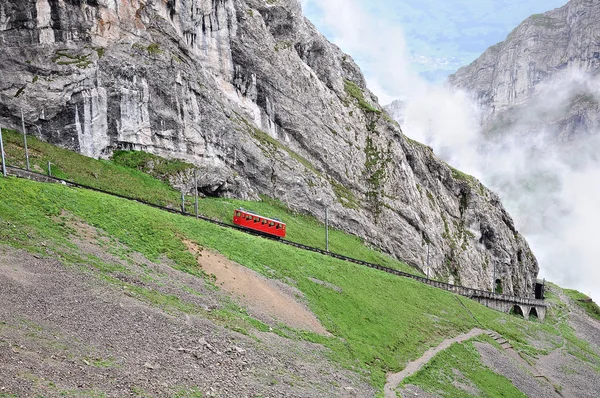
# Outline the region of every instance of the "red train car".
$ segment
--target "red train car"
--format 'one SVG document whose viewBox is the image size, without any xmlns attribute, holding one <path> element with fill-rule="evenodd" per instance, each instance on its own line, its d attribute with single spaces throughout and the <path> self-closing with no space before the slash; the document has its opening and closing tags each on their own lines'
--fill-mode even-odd
<svg viewBox="0 0 600 398">
<path fill-rule="evenodd" d="M 249 229 L 261 232 L 265 234 L 282 238 L 286 236 L 286 224 L 276 219 L 267 218 L 241 208 L 234 211 L 233 220 L 234 224 Z"/>
</svg>

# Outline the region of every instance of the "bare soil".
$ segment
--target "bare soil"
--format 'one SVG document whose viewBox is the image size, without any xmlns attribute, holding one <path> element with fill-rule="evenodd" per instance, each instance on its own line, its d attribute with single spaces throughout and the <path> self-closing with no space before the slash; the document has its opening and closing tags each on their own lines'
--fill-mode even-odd
<svg viewBox="0 0 600 398">
<path fill-rule="evenodd" d="M 221 254 L 201 249 L 194 242 L 184 241 L 188 248 L 196 255 L 199 266 L 208 274 L 216 276 L 216 284 L 224 291 L 233 295 L 248 308 L 249 312 L 259 318 L 269 317 L 276 322 L 282 322 L 290 327 L 309 330 L 324 335 L 329 334 L 316 317 L 300 299 L 304 298 L 302 292 L 278 281 L 267 279 L 254 271 L 233 262 L 228 259 Z"/>
</svg>

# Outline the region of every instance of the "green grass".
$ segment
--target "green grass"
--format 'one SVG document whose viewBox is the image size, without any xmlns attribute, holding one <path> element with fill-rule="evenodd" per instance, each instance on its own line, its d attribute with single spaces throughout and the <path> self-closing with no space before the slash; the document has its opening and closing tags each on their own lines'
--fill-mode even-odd
<svg viewBox="0 0 600 398">
<path fill-rule="evenodd" d="M 324 225 L 312 216 L 293 212 L 288 209 L 284 204 L 279 201 L 263 196 L 261 202 L 250 202 L 232 199 L 210 198 L 202 199 L 200 206 L 204 214 L 216 219 L 230 221 L 235 209 L 241 207 L 266 216 L 278 218 L 286 222 L 287 239 L 291 241 L 325 249 L 325 230 Z M 329 228 L 329 251 L 370 262 L 379 264 L 414 274 L 423 275 L 415 269 L 389 256 L 374 249 L 367 247 L 361 239 L 336 229 Z"/>
<path fill-rule="evenodd" d="M 167 257 L 174 268 L 211 281 L 198 267 L 195 256 L 188 251 L 181 239 L 188 239 L 203 247 L 220 252 L 228 258 L 269 277 L 292 283 L 303 292 L 310 308 L 334 337 L 326 337 L 281 326 L 272 330 L 283 337 L 320 343 L 329 348 L 331 359 L 368 377 L 374 386 L 382 388 L 387 372 L 401 370 L 405 364 L 445 339 L 476 327 L 491 329 L 503 335 L 526 358 L 535 358 L 559 347 L 564 347 L 575 356 L 597 367 L 600 361 L 589 344 L 579 339 L 564 321 L 557 321 L 566 311 L 559 299 L 548 292 L 549 302 L 553 303 L 545 323 L 528 322 L 517 317 L 504 315 L 464 298 L 405 279 L 242 233 L 106 195 L 55 184 L 41 184 L 14 178 L 0 178 L 0 242 L 46 256 L 57 257 L 67 264 L 86 263 L 98 272 L 102 279 L 127 291 L 134 297 L 174 314 L 185 313 L 208 317 L 233 330 L 250 335 L 256 330 L 268 332 L 269 326 L 249 316 L 246 310 L 231 301 L 210 314 L 175 295 L 169 295 L 120 281 L 112 274 L 128 272 L 122 266 L 107 264 L 91 256 L 82 258 L 69 238 L 74 232 L 69 226 L 64 212 L 102 230 L 102 236 L 108 239 L 107 250 L 115 253 L 123 249 L 111 249 L 109 245 L 118 243 L 155 261 Z M 48 159 L 56 163 L 53 173 L 74 181 L 159 203 L 178 204 L 179 194 L 167 185 L 135 169 L 107 161 L 97 161 L 28 137 L 33 169 L 43 169 Z M 271 217 L 279 217 L 287 223 L 288 239 L 313 246 L 324 247 L 325 228 L 315 218 L 290 211 L 283 203 L 264 197 L 260 203 L 228 199 L 207 198 L 200 201 L 201 212 L 213 218 L 230 221 L 234 209 L 240 206 Z M 390 267 L 410 271 L 408 266 L 365 246 L 361 240 L 337 230 L 330 230 L 330 250 Z M 22 163 L 21 136 L 15 132 L 5 132 L 10 164 Z M 528 343 L 531 338 L 541 336 L 552 344 L 552 349 L 536 349 Z M 144 154 L 126 154 L 128 165 L 138 167 L 148 159 Z M 314 278 L 338 286 L 341 292 L 310 280 Z"/>
<path fill-rule="evenodd" d="M 129 167 L 125 167 L 106 160 L 96 160 L 44 142 L 28 134 L 27 138 L 30 160 L 31 170 L 46 174 L 48 161 L 52 162 L 52 172 L 53 176 L 96 188 L 108 190 L 121 195 L 148 200 L 150 202 L 164 206 L 179 208 L 180 194 L 168 185 L 142 172 Z M 25 167 L 25 157 L 22 134 L 17 132 L 3 129 L 3 134 L 7 164 L 12 166 Z"/>
<path fill-rule="evenodd" d="M 493 397 L 527 397 L 506 378 L 497 374 L 481 363 L 481 358 L 472 341 L 459 344 L 456 343 L 437 355 L 416 374 L 406 379 L 403 383 L 416 385 L 436 396 L 445 397 L 472 397 L 473 395 L 455 385 L 455 382 L 467 385 L 480 391 L 476 396 Z"/>
<path fill-rule="evenodd" d="M 584 294 L 575 290 L 564 289 L 564 293 L 570 298 L 579 306 L 584 309 L 589 316 L 597 320 L 600 320 L 600 308 L 591 298 Z"/>
<path fill-rule="evenodd" d="M 84 363 L 89 366 L 93 366 L 99 368 L 112 368 L 117 366 L 117 365 L 113 359 L 93 358 L 86 358 L 88 357 L 84 358 L 85 362 Z"/>
<path fill-rule="evenodd" d="M 448 165 L 452 173 L 452 177 L 455 179 L 465 181 L 471 184 L 475 184 L 476 183 L 476 179 L 472 176 L 465 173 Z"/>
<path fill-rule="evenodd" d="M 168 160 L 145 152 L 117 151 L 113 157 L 114 161 L 96 160 L 41 141 L 28 135 L 28 145 L 32 170 L 45 173 L 48 161 L 53 162 L 52 175 L 85 185 L 179 210 L 181 194 L 159 179 L 168 180 L 168 177 L 190 169 L 193 165 L 177 160 Z M 249 209 L 269 217 L 277 217 L 287 223 L 287 239 L 307 245 L 325 248 L 325 226 L 313 217 L 292 212 L 284 204 L 266 197 L 260 202 L 251 202 L 231 199 L 211 198 L 200 199 L 199 212 L 208 217 L 231 223 L 234 210 L 239 207 Z M 420 274 L 417 270 L 389 256 L 367 247 L 361 239 L 330 227 L 329 244 L 331 251 L 415 274 Z M 25 168 L 25 162 L 22 135 L 15 131 L 3 130 L 7 164 Z M 344 190 L 342 194 L 348 206 L 353 207 L 358 206 L 350 191 Z M 193 211 L 193 198 L 188 196 L 186 200 L 186 208 L 189 213 Z"/>
<path fill-rule="evenodd" d="M 376 114 L 380 114 L 383 112 L 376 108 L 368 102 L 366 100 L 364 97 L 364 94 L 361 88 L 353 82 L 349 80 L 345 79 L 344 82 L 344 88 L 347 94 L 351 97 L 357 100 L 358 105 L 363 111 L 367 112 L 371 112 Z"/>
<path fill-rule="evenodd" d="M 58 184 L 43 184 L 12 178 L 1 178 L 0 186 L 0 242 L 47 255 L 46 248 L 53 248 L 54 254 L 65 261 L 81 262 L 80 258 L 71 254 L 74 248 L 69 241 L 71 231 L 59 218 L 64 211 L 102 230 L 104 234 L 155 261 L 164 256 L 170 259 L 176 269 L 202 277 L 195 259 L 182 242 L 182 238 L 189 239 L 201 246 L 217 251 L 229 258 L 266 276 L 295 284 L 305 295 L 310 308 L 334 337 L 326 337 L 281 327 L 276 332 L 285 337 L 316 342 L 329 347 L 331 358 L 344 366 L 366 373 L 375 386 L 383 387 L 386 372 L 401 370 L 403 364 L 420 356 L 427 348 L 438 344 L 447 337 L 467 331 L 481 323 L 500 332 L 518 347 L 525 345 L 529 334 L 544 332 L 543 325 L 500 314 L 467 299 L 462 299 L 470 314 L 452 294 L 413 281 L 280 244 L 197 220 L 165 212 L 129 201 L 89 191 L 65 187 Z M 136 297 L 170 311 L 192 312 L 202 316 L 202 312 L 179 298 L 137 288 L 131 290 Z M 242 333 L 251 334 L 253 329 L 267 331 L 267 326 L 249 317 L 243 309 L 226 308 L 214 316 Z M 298 234 L 310 234 L 310 228 L 318 227 L 310 217 L 298 216 L 295 222 L 309 230 L 298 228 Z M 211 200 L 215 210 L 228 212 L 237 202 Z M 340 287 L 341 293 L 308 279 L 315 278 Z M 256 210 L 277 209 L 280 204 L 261 202 Z M 106 275 L 106 281 L 122 286 L 123 282 Z M 534 356 L 540 352 L 528 346 Z"/>
<path fill-rule="evenodd" d="M 201 398 L 204 396 L 203 395 L 199 389 L 195 387 L 191 387 L 193 388 L 180 388 L 176 390 L 172 396 L 174 398 Z"/>
</svg>

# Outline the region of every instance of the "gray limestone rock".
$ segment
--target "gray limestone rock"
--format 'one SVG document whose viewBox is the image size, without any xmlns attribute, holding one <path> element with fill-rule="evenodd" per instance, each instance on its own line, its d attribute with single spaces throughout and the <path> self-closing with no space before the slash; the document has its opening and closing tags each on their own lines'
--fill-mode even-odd
<svg viewBox="0 0 600 398">
<path fill-rule="evenodd" d="M 292 208 L 322 218 L 328 205 L 331 223 L 423 270 L 429 244 L 432 275 L 467 286 L 491 289 L 493 271 L 503 282 L 504 292 L 530 296 L 539 264 L 496 196 L 473 178 L 454 170 L 435 157 L 430 148 L 405 138 L 399 126 L 383 112 L 352 58 L 327 41 L 303 15 L 299 0 L 136 0 L 117 3 L 111 0 L 0 0 L 0 123 L 18 129 L 20 112 L 23 108 L 29 131 L 48 141 L 94 157 L 107 157 L 115 149 L 137 149 L 194 163 L 201 171 L 201 186 L 214 195 L 258 199 L 261 193 L 276 198 Z"/>
</svg>

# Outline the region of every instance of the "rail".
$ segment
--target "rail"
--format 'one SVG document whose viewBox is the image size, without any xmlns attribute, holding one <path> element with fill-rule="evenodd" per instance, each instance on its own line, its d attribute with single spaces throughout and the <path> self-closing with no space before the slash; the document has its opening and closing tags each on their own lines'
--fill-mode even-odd
<svg viewBox="0 0 600 398">
<path fill-rule="evenodd" d="M 547 307 L 543 300 L 506 295 L 447 283 L 423 277 L 380 265 L 368 262 L 299 243 L 266 235 L 232 224 L 227 223 L 204 216 L 189 213 L 175 209 L 162 206 L 137 198 L 130 197 L 66 180 L 11 166 L 7 166 L 8 174 L 23 178 L 34 179 L 41 182 L 54 182 L 63 183 L 69 186 L 85 189 L 133 201 L 165 211 L 172 213 L 195 218 L 227 228 L 235 229 L 240 231 L 301 249 L 314 252 L 348 262 L 353 263 L 395 275 L 412 279 L 424 284 L 471 298 L 485 298 L 514 303 Z"/>
</svg>

